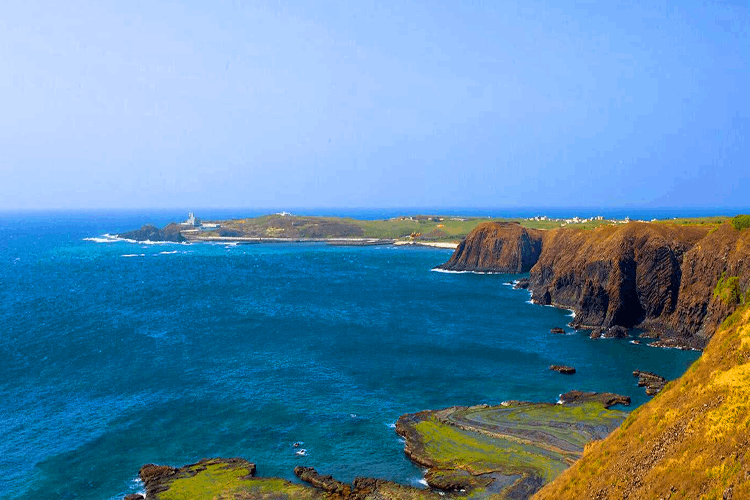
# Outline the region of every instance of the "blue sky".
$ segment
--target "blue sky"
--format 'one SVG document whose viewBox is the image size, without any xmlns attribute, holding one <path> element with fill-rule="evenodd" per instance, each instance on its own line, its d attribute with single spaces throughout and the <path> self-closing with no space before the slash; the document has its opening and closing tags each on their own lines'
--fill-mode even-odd
<svg viewBox="0 0 750 500">
<path fill-rule="evenodd" d="M 750 7 L 748 2 L 538 2 L 367 2 L 240 2 L 70 2 L 6 2 L 0 11 L 0 208 L 209 207 L 461 207 L 564 206 L 727 207 L 750 205 Z"/>
</svg>

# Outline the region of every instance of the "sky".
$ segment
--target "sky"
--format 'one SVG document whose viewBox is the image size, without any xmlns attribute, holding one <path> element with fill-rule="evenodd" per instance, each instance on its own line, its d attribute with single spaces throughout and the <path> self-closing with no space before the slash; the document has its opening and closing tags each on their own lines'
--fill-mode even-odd
<svg viewBox="0 0 750 500">
<path fill-rule="evenodd" d="M 567 207 L 750 207 L 750 2 L 746 1 L 478 1 L 298 1 L 126 2 L 94 1 L 38 2 L 3 2 L 0 14 L 0 209 L 190 207 Z"/>
</svg>

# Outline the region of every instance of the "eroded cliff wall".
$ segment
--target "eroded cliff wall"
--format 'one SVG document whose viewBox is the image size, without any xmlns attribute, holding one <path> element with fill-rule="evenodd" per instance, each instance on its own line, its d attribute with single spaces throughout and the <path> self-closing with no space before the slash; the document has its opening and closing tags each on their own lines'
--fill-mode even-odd
<svg viewBox="0 0 750 500">
<path fill-rule="evenodd" d="M 437 267 L 444 270 L 459 271 L 521 273 L 528 272 L 537 261 L 542 251 L 542 243 L 543 231 L 525 228 L 516 223 L 485 222 L 479 225 L 460 243 L 448 262 Z"/>
<path fill-rule="evenodd" d="M 508 272 L 523 272 L 530 268 L 529 289 L 535 302 L 572 309 L 577 313 L 572 325 L 591 328 L 618 326 L 643 328 L 675 345 L 702 348 L 723 320 L 745 301 L 750 287 L 750 230 L 737 230 L 729 223 L 714 227 L 657 223 L 633 222 L 628 224 L 603 226 L 592 230 L 565 228 L 543 231 L 528 230 L 516 224 L 487 223 L 477 227 L 459 246 L 443 269 Z"/>
</svg>

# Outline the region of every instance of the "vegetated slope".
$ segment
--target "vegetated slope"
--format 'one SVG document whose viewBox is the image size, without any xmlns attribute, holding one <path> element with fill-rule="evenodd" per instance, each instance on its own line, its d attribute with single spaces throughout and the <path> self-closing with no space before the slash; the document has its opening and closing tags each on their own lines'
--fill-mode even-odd
<svg viewBox="0 0 750 500">
<path fill-rule="evenodd" d="M 579 461 L 534 496 L 534 500 L 555 499 L 640 499 L 649 498 L 694 499 L 701 498 L 750 499 L 750 306 L 744 305 L 728 318 L 716 332 L 702 355 L 681 378 L 672 382 L 651 401 L 632 412 L 626 421 L 606 439 L 588 445 Z"/>
<path fill-rule="evenodd" d="M 577 313 L 572 326 L 589 328 L 619 326 L 645 328 L 653 336 L 661 337 L 663 345 L 685 346 L 702 348 L 720 323 L 750 296 L 750 230 L 733 228 L 733 220 L 712 228 L 696 225 L 633 222 L 626 224 L 602 226 L 591 230 L 562 228 L 545 231 L 534 231 L 515 224 L 482 224 L 469 234 L 446 263 L 438 267 L 449 270 L 474 271 L 524 272 L 530 268 L 529 289 L 535 302 L 573 309 Z"/>
<path fill-rule="evenodd" d="M 487 222 L 479 225 L 466 236 L 448 262 L 437 267 L 441 269 L 455 271 L 501 272 L 520 273 L 529 271 L 541 254 L 542 246 L 543 231 L 534 229 L 527 229 L 516 223 L 500 222 Z"/>
</svg>

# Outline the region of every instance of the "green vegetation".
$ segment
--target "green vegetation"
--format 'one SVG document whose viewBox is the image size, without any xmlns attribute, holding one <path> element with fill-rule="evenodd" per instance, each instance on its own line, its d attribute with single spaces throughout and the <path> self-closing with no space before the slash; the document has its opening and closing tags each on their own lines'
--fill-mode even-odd
<svg viewBox="0 0 750 500">
<path fill-rule="evenodd" d="M 555 478 L 583 453 L 584 446 L 593 440 L 602 438 L 619 425 L 626 416 L 625 412 L 604 409 L 600 403 L 590 402 L 576 405 L 517 403 L 493 406 L 457 407 L 408 415 L 401 418 L 397 427 L 406 438 L 408 453 L 419 463 L 431 466 L 425 478 L 431 485 L 466 489 L 472 498 L 486 497 L 490 491 L 522 489 L 521 483 L 535 484 L 548 482 Z"/>
<path fill-rule="evenodd" d="M 157 494 L 158 500 L 261 500 L 283 500 L 287 499 L 304 500 L 315 500 L 322 499 L 323 495 L 315 489 L 276 478 L 256 478 L 248 476 L 249 470 L 243 467 L 226 463 L 219 459 L 215 459 L 208 463 L 192 468 L 181 469 L 182 473 L 175 479 L 171 481 L 167 490 Z"/>
<path fill-rule="evenodd" d="M 719 298 L 725 304 L 730 305 L 739 304 L 743 298 L 739 286 L 739 277 L 735 276 L 727 277 L 725 272 L 723 272 L 713 292 L 713 298 Z"/>
<path fill-rule="evenodd" d="M 731 221 L 733 226 L 736 230 L 740 231 L 747 228 L 750 228 L 750 215 L 742 214 L 732 217 Z"/>
</svg>

